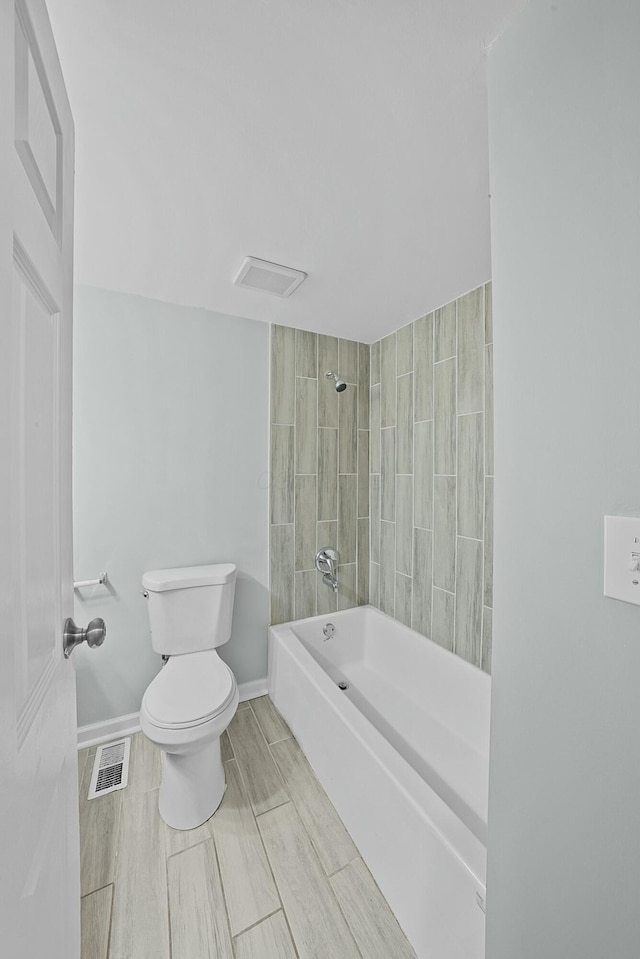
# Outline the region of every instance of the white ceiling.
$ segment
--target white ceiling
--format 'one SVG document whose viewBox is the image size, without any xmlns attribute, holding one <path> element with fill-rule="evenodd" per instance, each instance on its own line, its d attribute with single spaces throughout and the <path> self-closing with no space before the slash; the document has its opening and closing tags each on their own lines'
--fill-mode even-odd
<svg viewBox="0 0 640 959">
<path fill-rule="evenodd" d="M 485 49 L 523 0 L 188 0 L 47 0 L 76 124 L 76 282 L 359 339 L 372 341 L 485 281 L 490 275 L 487 115 Z M 231 282 L 246 254 L 305 270 L 309 277 L 288 300 L 236 288 Z"/>
</svg>

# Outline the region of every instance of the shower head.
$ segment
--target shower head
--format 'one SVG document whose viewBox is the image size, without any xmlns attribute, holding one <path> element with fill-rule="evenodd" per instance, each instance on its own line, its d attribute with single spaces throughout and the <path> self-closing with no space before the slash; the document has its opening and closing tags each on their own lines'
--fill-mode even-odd
<svg viewBox="0 0 640 959">
<path fill-rule="evenodd" d="M 326 378 L 333 379 L 335 384 L 335 388 L 337 392 L 343 392 L 347 387 L 347 383 L 339 377 L 339 373 L 332 371 L 327 371 L 325 374 Z"/>
</svg>

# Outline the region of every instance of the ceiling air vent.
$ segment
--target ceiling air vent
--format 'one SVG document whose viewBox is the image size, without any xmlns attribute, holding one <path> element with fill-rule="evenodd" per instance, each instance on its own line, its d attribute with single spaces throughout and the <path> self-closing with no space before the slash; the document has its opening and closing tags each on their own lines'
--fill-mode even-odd
<svg viewBox="0 0 640 959">
<path fill-rule="evenodd" d="M 238 286 L 282 297 L 287 297 L 298 287 L 307 276 L 304 272 L 252 257 L 246 257 L 233 283 Z"/>
<path fill-rule="evenodd" d="M 128 773 L 130 750 L 130 737 L 122 740 L 97 747 L 88 796 L 89 800 L 126 787 L 128 782 Z"/>
</svg>

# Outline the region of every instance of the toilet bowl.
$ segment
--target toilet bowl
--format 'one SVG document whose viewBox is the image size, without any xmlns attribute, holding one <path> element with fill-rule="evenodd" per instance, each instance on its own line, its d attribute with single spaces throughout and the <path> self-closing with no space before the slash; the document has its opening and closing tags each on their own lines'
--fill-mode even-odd
<svg viewBox="0 0 640 959">
<path fill-rule="evenodd" d="M 220 737 L 231 721 L 237 709 L 239 699 L 235 676 L 215 650 L 230 637 L 236 570 L 232 564 L 151 571 L 143 576 L 143 584 L 148 601 L 153 648 L 169 658 L 147 689 L 141 703 L 140 718 L 142 732 L 165 753 L 159 797 L 160 816 L 172 828 L 186 830 L 195 828 L 211 817 L 221 802 L 226 786 L 220 751 Z"/>
</svg>

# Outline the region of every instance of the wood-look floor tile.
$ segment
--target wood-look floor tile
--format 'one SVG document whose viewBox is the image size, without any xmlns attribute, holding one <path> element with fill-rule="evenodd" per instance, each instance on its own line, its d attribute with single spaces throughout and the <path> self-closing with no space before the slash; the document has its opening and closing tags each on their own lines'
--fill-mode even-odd
<svg viewBox="0 0 640 959">
<path fill-rule="evenodd" d="M 224 763 L 234 758 L 234 753 L 226 730 L 224 730 L 220 737 L 221 755 L 222 762 Z"/>
<path fill-rule="evenodd" d="M 126 791 L 126 796 L 122 804 L 122 810 L 115 881 L 110 955 L 109 959 L 170 959 L 166 874 L 165 843 L 165 827 L 159 815 L 157 791 L 138 793 Z"/>
<path fill-rule="evenodd" d="M 226 763 L 227 790 L 220 807 L 209 822 L 217 849 L 232 935 L 236 935 L 270 914 L 279 908 L 280 902 L 249 800 L 236 761 Z"/>
<path fill-rule="evenodd" d="M 363 861 L 359 859 L 331 877 L 330 881 L 357 944 L 363 956 L 369 959 L 416 959 L 415 953 Z"/>
<path fill-rule="evenodd" d="M 171 932 L 171 959 L 233 959 L 232 945 L 224 905 L 224 898 L 213 843 L 209 840 L 168 859 L 169 908 Z"/>
<path fill-rule="evenodd" d="M 325 870 L 329 874 L 335 872 L 357 857 L 359 853 L 333 806 L 315 776 L 305 756 L 295 740 L 291 738 L 274 744 L 271 748 L 288 790 Z"/>
<path fill-rule="evenodd" d="M 113 891 L 113 886 L 109 885 L 86 896 L 81 901 L 81 959 L 107 959 L 109 939 Z"/>
<path fill-rule="evenodd" d="M 268 744 L 290 737 L 292 734 L 284 720 L 277 711 L 273 705 L 268 695 L 251 700 L 251 705 L 260 727 Z"/>
<path fill-rule="evenodd" d="M 131 737 L 130 763 L 128 788 L 134 792 L 144 792 L 159 789 L 162 773 L 162 751 L 143 734 L 139 732 Z"/>
<path fill-rule="evenodd" d="M 264 812 L 287 801 L 288 796 L 268 747 L 258 725 L 253 710 L 239 710 L 234 717 L 228 729 L 230 740 L 244 780 L 255 815 L 259 815 Z"/>
<path fill-rule="evenodd" d="M 327 959 L 334 956 L 343 959 L 359 959 L 360 955 L 311 843 L 293 804 L 289 802 L 262 815 L 257 820 L 300 959 Z"/>
<path fill-rule="evenodd" d="M 280 911 L 235 938 L 236 959 L 298 959 L 283 913 Z"/>
<path fill-rule="evenodd" d="M 166 853 L 167 857 L 178 854 L 194 846 L 211 838 L 210 820 L 198 827 L 188 830 L 177 830 L 172 828 L 165 824 L 165 831 Z"/>
<path fill-rule="evenodd" d="M 83 767 L 79 789 L 80 793 L 79 806 L 81 861 L 81 892 L 83 896 L 109 885 L 114 879 L 120 815 L 123 791 L 116 791 L 88 801 L 87 797 L 91 780 L 95 751 L 88 751 Z"/>
</svg>

